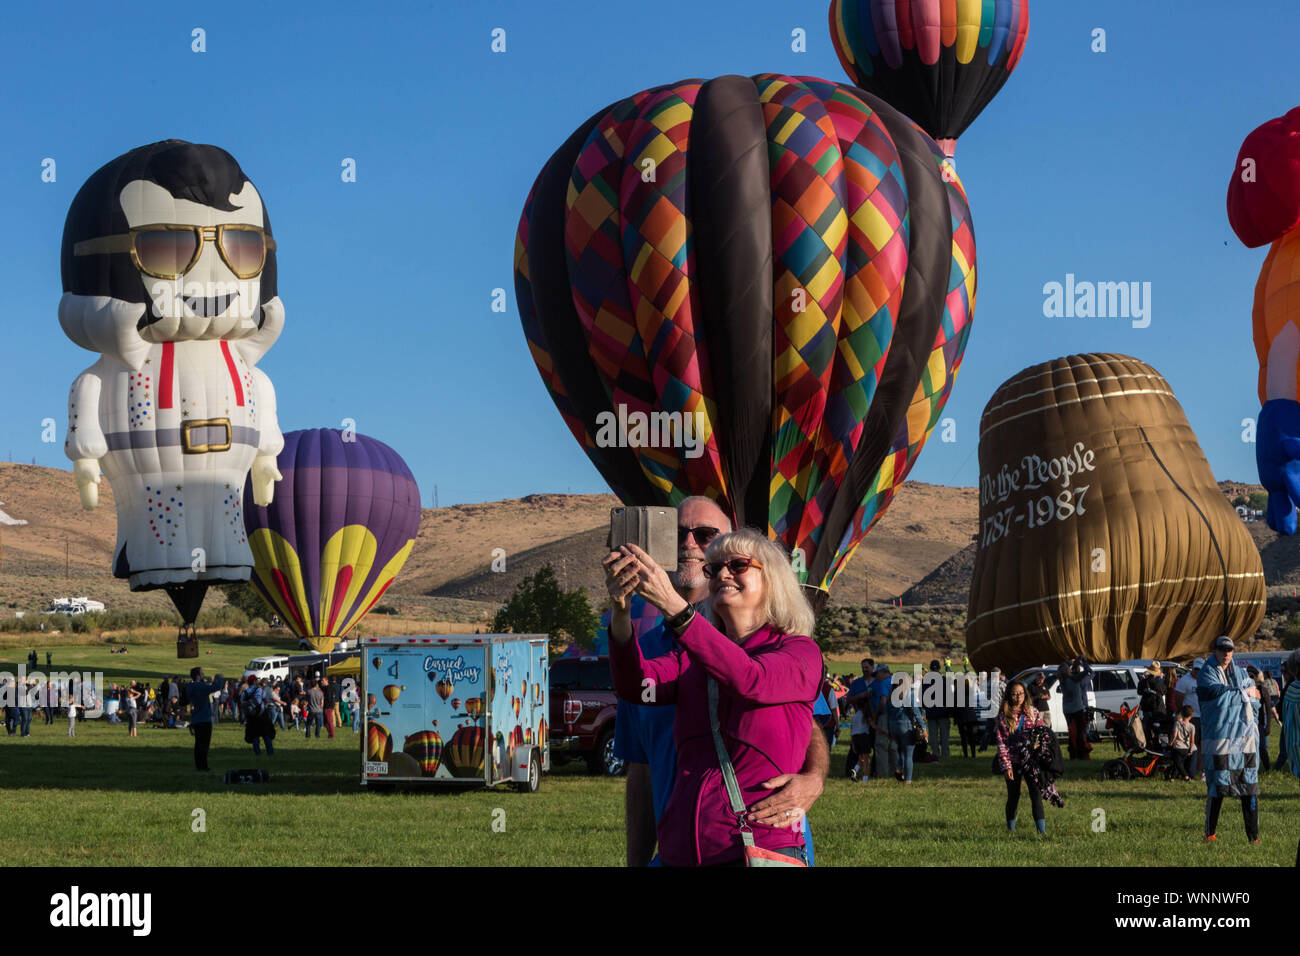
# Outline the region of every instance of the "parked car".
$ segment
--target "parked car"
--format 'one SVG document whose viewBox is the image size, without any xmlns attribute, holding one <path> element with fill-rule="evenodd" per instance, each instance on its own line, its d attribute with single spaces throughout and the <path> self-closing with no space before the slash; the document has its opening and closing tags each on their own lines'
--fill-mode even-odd
<svg viewBox="0 0 1300 956">
<path fill-rule="evenodd" d="M 1092 690 L 1088 696 L 1088 705 L 1099 710 L 1118 711 L 1123 704 L 1133 709 L 1139 702 L 1138 681 L 1150 660 L 1121 662 L 1117 664 L 1092 664 Z M 1021 681 L 1027 687 L 1037 674 L 1042 672 L 1050 695 L 1049 708 L 1051 727 L 1058 736 L 1068 737 L 1068 729 L 1064 715 L 1061 689 L 1057 682 L 1058 665 L 1045 665 L 1027 669 L 1015 675 L 1009 682 Z M 1099 736 L 1111 736 L 1114 732 L 1107 729 L 1105 716 L 1093 713 L 1090 727 Z M 1188 667 L 1170 662 L 1161 662 L 1162 667 L 1175 667 L 1177 679 L 1188 671 Z"/>
<path fill-rule="evenodd" d="M 271 680 L 284 680 L 289 678 L 289 659 L 287 655 L 254 658 L 249 662 L 243 673 L 243 677 L 255 676 L 259 681 L 264 678 Z"/>
<path fill-rule="evenodd" d="M 573 759 L 584 759 L 591 772 L 614 776 L 623 773 L 625 764 L 614 756 L 614 735 L 617 701 L 607 656 L 587 656 L 556 659 L 550 667 L 551 713 L 550 742 L 552 761 L 561 764 Z"/>
</svg>

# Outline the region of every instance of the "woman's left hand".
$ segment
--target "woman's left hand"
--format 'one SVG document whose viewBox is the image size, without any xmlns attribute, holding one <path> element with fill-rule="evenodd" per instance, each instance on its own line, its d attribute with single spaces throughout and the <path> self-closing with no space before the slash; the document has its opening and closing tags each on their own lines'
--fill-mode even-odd
<svg viewBox="0 0 1300 956">
<path fill-rule="evenodd" d="M 637 558 L 634 586 L 635 593 L 662 611 L 666 617 L 672 617 L 686 609 L 688 603 L 677 592 L 664 569 L 660 566 L 642 549 L 633 543 L 620 547 L 621 553 Z"/>
</svg>

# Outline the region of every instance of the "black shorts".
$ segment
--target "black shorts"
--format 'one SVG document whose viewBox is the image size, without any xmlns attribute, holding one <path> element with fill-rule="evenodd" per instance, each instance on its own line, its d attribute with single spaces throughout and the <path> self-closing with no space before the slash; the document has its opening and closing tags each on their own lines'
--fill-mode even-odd
<svg viewBox="0 0 1300 956">
<path fill-rule="evenodd" d="M 867 732 L 862 734 L 852 734 L 851 740 L 854 750 L 860 754 L 868 752 L 872 749 L 872 735 Z"/>
</svg>

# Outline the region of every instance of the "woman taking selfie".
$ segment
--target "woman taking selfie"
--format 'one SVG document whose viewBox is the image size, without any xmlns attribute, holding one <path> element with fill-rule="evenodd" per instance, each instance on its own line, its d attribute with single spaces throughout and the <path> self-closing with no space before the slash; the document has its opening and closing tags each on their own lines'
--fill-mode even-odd
<svg viewBox="0 0 1300 956">
<path fill-rule="evenodd" d="M 815 618 L 785 555 L 777 545 L 753 530 L 743 530 L 717 536 L 706 550 L 704 572 L 709 579 L 708 609 L 716 626 L 677 593 L 664 570 L 636 545 L 626 545 L 603 560 L 612 606 L 610 663 L 618 696 L 637 704 L 676 705 L 677 770 L 672 794 L 658 828 L 660 856 L 666 866 L 799 865 L 806 863 L 800 814 L 790 810 L 790 825 L 775 827 L 748 821 L 744 810 L 771 793 L 760 784 L 777 776 L 800 772 L 812 732 L 812 707 L 824 669 L 820 651 L 810 637 Z M 660 609 L 676 642 L 672 653 L 646 661 L 631 634 L 629 599 L 634 592 Z M 737 792 L 729 796 L 724 766 L 733 768 Z M 717 739 L 710 712 L 716 712 Z"/>
<path fill-rule="evenodd" d="M 1017 680 L 1006 687 L 996 724 L 996 738 L 999 765 L 1006 779 L 1007 792 L 1006 813 L 1007 830 L 1015 830 L 1022 780 L 1027 784 L 1031 801 L 1032 813 L 1037 829 L 1041 834 L 1047 831 L 1041 790 L 1035 776 L 1025 774 L 1024 761 L 1017 756 L 1032 727 L 1044 725 L 1040 714 L 1030 703 L 1024 684 Z"/>
</svg>

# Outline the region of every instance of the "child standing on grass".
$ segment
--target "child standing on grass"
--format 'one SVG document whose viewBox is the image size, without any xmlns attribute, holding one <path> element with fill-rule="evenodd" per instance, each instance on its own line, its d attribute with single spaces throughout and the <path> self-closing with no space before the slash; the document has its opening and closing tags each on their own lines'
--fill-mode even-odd
<svg viewBox="0 0 1300 956">
<path fill-rule="evenodd" d="M 78 705 L 74 696 L 70 693 L 68 704 L 68 727 L 67 736 L 71 738 L 76 736 L 75 729 Z"/>
<path fill-rule="evenodd" d="M 1184 705 L 1179 712 L 1178 718 L 1175 724 L 1171 746 L 1175 776 L 1179 779 L 1185 781 L 1191 780 L 1191 758 L 1196 749 L 1195 742 L 1195 729 L 1192 723 L 1193 709 L 1190 705 Z"/>
<path fill-rule="evenodd" d="M 298 700 L 295 698 L 291 704 L 290 713 L 295 726 L 295 730 L 301 730 L 301 709 Z"/>
</svg>

